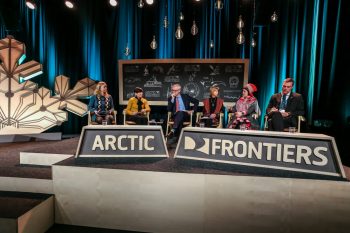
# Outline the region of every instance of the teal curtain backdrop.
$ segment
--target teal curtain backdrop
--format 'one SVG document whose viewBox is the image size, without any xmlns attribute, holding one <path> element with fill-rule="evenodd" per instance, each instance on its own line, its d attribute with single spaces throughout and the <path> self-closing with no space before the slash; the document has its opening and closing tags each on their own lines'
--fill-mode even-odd
<svg viewBox="0 0 350 233">
<path fill-rule="evenodd" d="M 144 4 L 143 8 L 137 8 L 137 0 L 120 0 L 117 8 L 109 6 L 108 1 L 94 0 L 79 0 L 75 9 L 69 11 L 61 0 L 37 1 L 37 10 L 28 10 L 23 0 L 1 1 L 0 34 L 2 38 L 10 34 L 27 45 L 27 59 L 39 60 L 44 66 L 44 73 L 32 80 L 53 90 L 56 75 L 63 74 L 71 78 L 71 86 L 78 80 L 87 76 L 96 80 L 104 80 L 108 82 L 110 91 L 118 104 L 118 59 L 164 58 L 250 58 L 249 81 L 257 84 L 259 90 L 257 96 L 261 109 L 264 111 L 272 94 L 279 91 L 284 78 L 293 77 L 296 81 L 294 90 L 303 94 L 305 100 L 306 114 L 311 131 L 335 135 L 339 144 L 345 143 L 345 136 L 350 128 L 350 77 L 348 57 L 350 50 L 349 36 L 350 8 L 349 0 L 256 0 L 254 13 L 254 0 L 223 0 L 224 8 L 220 11 L 215 9 L 215 0 L 203 0 L 199 2 L 192 0 L 155 0 L 153 5 Z M 69 122 L 64 123 L 59 129 L 67 134 L 80 132 L 81 127 L 86 123 L 79 118 L 70 114 Z M 243 30 L 246 42 L 242 45 L 236 43 L 238 30 L 236 26 L 240 14 L 245 22 Z M 184 33 L 183 40 L 175 39 L 175 31 L 179 23 Z M 200 32 L 193 37 L 190 32 L 194 20 Z M 150 49 L 150 43 L 154 35 L 159 47 L 155 50 Z M 272 23 L 270 19 L 274 10 L 278 15 L 278 22 Z M 254 31 L 257 44 L 255 48 L 249 46 Z M 164 17 L 168 18 L 168 27 L 164 29 Z M 186 19 L 180 22 L 179 15 L 181 11 Z M 125 54 L 125 47 L 130 48 L 130 54 Z M 214 47 L 210 49 L 209 42 L 213 41 Z"/>
</svg>

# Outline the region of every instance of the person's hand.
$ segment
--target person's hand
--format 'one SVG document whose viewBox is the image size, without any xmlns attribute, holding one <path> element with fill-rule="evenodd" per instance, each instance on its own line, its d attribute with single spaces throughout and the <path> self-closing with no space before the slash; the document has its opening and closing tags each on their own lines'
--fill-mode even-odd
<svg viewBox="0 0 350 233">
<path fill-rule="evenodd" d="M 186 113 L 190 114 L 194 111 L 192 110 L 185 110 L 185 112 L 188 112 Z"/>
<path fill-rule="evenodd" d="M 143 115 L 146 111 L 146 109 L 141 109 L 141 113 L 143 113 Z"/>
<path fill-rule="evenodd" d="M 281 112 L 283 118 L 285 118 L 289 116 L 290 114 L 287 112 Z"/>
<path fill-rule="evenodd" d="M 98 111 L 94 111 L 94 114 L 98 116 L 99 116 L 99 112 Z"/>
<path fill-rule="evenodd" d="M 242 112 L 236 112 L 235 115 L 237 117 L 241 117 L 242 116 Z"/>
<path fill-rule="evenodd" d="M 277 108 L 273 107 L 272 107 L 270 111 L 270 112 L 274 112 L 279 111 Z"/>
<path fill-rule="evenodd" d="M 215 119 L 216 117 L 216 113 L 215 115 L 214 113 L 210 115 L 211 120 L 212 119 Z"/>
</svg>

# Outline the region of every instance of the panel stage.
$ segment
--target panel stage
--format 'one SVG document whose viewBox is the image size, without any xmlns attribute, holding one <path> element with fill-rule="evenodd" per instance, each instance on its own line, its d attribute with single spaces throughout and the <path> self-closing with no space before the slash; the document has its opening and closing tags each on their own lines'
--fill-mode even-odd
<svg viewBox="0 0 350 233">
<path fill-rule="evenodd" d="M 207 167 L 193 167 L 173 159 L 174 149 L 169 151 L 170 158 L 148 163 L 130 163 L 112 164 L 104 162 L 94 164 L 90 163 L 76 163 L 73 157 L 64 160 L 52 166 L 20 165 L 20 152 L 40 153 L 47 158 L 51 154 L 74 155 L 79 139 L 74 138 L 53 142 L 32 142 L 9 144 L 2 144 L 0 151 L 0 179 L 10 178 L 21 179 L 16 186 L 10 182 L 0 182 L 0 190 L 15 191 L 44 190 L 55 195 L 55 222 L 63 224 L 147 232 L 275 232 L 347 232 L 350 227 L 350 182 L 271 177 L 248 174 L 243 171 L 217 170 Z M 348 178 L 350 176 L 350 168 L 343 166 Z"/>
</svg>

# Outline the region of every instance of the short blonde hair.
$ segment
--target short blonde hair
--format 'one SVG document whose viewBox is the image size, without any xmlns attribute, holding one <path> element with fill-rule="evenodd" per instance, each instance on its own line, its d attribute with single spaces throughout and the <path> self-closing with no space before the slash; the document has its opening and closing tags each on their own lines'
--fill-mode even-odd
<svg viewBox="0 0 350 233">
<path fill-rule="evenodd" d="M 105 85 L 107 86 L 106 82 L 101 81 L 97 83 L 94 93 L 96 95 L 101 95 L 101 87 Z M 107 95 L 109 95 L 108 92 L 107 90 Z"/>
<path fill-rule="evenodd" d="M 209 90 L 210 90 L 210 94 L 212 94 L 215 89 L 216 91 L 217 89 L 218 93 L 220 88 L 217 86 L 211 86 Z"/>
</svg>

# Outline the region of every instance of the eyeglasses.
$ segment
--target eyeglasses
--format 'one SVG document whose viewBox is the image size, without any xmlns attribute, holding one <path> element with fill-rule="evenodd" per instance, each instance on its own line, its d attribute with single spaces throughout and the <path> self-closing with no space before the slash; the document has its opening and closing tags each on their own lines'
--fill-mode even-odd
<svg viewBox="0 0 350 233">
<path fill-rule="evenodd" d="M 178 91 L 181 89 L 173 89 L 170 91 L 175 91 L 173 92 Z"/>
</svg>

